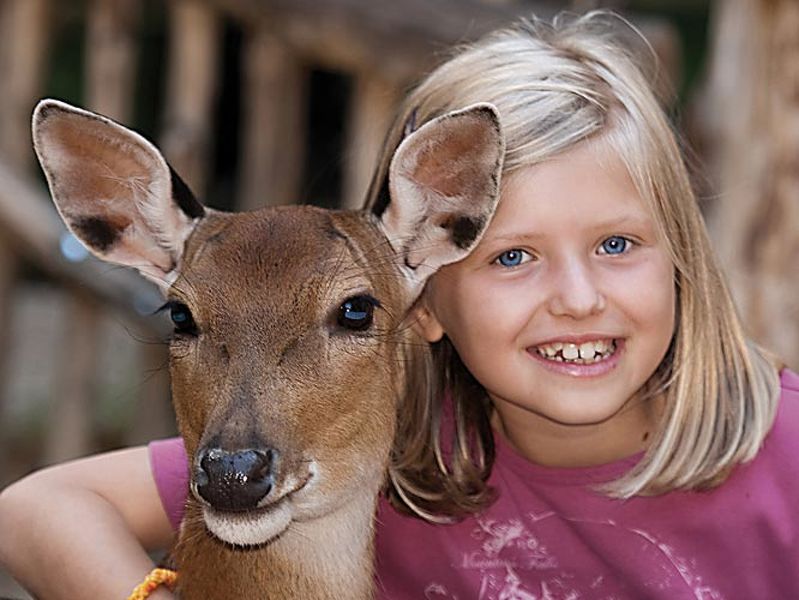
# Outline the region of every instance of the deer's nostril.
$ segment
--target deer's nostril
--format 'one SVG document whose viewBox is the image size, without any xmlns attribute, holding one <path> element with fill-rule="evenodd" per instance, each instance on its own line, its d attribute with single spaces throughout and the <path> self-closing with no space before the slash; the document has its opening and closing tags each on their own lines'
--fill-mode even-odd
<svg viewBox="0 0 799 600">
<path fill-rule="evenodd" d="M 248 449 L 229 451 L 218 448 L 206 448 L 199 454 L 194 477 L 194 481 L 198 494 L 215 509 L 226 511 L 244 511 L 253 509 L 271 491 L 274 481 L 274 469 L 278 453 L 272 449 Z"/>
<path fill-rule="evenodd" d="M 255 479 L 262 479 L 272 475 L 272 467 L 275 461 L 275 453 L 272 449 L 268 449 L 265 451 L 256 451 L 261 455 L 254 465 L 252 472 Z"/>
</svg>

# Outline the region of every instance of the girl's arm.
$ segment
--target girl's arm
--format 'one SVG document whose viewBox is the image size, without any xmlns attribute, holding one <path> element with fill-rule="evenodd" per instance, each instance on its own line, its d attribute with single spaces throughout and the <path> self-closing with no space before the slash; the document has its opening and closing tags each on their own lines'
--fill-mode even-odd
<svg viewBox="0 0 799 600">
<path fill-rule="evenodd" d="M 24 587 L 43 600 L 86 598 L 126 598 L 154 566 L 146 551 L 166 548 L 171 544 L 174 533 L 162 506 L 150 467 L 147 447 L 137 447 L 69 462 L 39 471 L 9 486 L 0 495 L 0 561 Z M 160 600 L 172 597 L 165 589 L 160 588 L 151 598 Z"/>
</svg>

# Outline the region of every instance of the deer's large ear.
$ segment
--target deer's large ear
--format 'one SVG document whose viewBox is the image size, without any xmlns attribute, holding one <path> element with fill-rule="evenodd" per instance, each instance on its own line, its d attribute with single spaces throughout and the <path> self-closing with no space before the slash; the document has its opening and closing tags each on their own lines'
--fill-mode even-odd
<svg viewBox="0 0 799 600">
<path fill-rule="evenodd" d="M 382 226 L 412 282 L 419 287 L 438 267 L 463 259 L 478 242 L 496 208 L 504 151 L 504 141 L 497 112 L 492 105 L 483 103 L 443 115 L 427 123 L 404 139 L 396 151 L 389 167 L 390 201 L 380 216 Z"/>
<path fill-rule="evenodd" d="M 183 251 L 184 243 L 205 210 L 155 147 L 140 135 L 104 117 L 55 100 L 42 100 L 35 108 L 32 124 L 34 147 L 47 179 L 53 199 L 66 225 L 87 248 L 101 259 L 133 267 L 163 287 L 171 284 Z"/>
</svg>

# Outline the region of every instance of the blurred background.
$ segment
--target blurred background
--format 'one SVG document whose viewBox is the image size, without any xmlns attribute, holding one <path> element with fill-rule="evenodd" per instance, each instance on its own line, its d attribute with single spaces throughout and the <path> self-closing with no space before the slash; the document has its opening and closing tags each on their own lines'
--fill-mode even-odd
<svg viewBox="0 0 799 600">
<path fill-rule="evenodd" d="M 34 103 L 43 96 L 56 97 L 111 116 L 153 139 L 199 197 L 213 207 L 239 211 L 292 202 L 359 207 L 384 136 L 398 101 L 419 77 L 444 58 L 449 48 L 523 16 L 550 17 L 560 11 L 608 7 L 619 11 L 642 31 L 661 62 L 655 84 L 682 137 L 712 236 L 749 332 L 794 368 L 799 367 L 799 3 L 795 0 L 631 0 L 625 1 L 443 0 L 0 0 L 0 375 L 0 487 L 35 468 L 101 450 L 139 443 L 175 433 L 166 376 L 165 317 L 150 315 L 160 304 L 157 293 L 134 274 L 90 259 L 59 224 L 31 150 L 29 122 Z M 0 573 L 0 594 L 23 595 Z"/>
</svg>

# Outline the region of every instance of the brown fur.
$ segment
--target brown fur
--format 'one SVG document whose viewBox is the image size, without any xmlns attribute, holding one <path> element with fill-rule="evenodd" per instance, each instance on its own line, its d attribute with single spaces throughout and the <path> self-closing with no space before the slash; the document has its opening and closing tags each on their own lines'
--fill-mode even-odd
<svg viewBox="0 0 799 600">
<path fill-rule="evenodd" d="M 371 533 L 371 517 L 393 437 L 395 404 L 402 368 L 399 328 L 408 300 L 388 244 L 365 214 L 330 213 L 306 207 L 263 211 L 244 215 L 213 214 L 188 241 L 186 258 L 173 289 L 186 304 L 199 310 L 193 315 L 200 328 L 209 330 L 194 347 L 173 344 L 171 367 L 176 412 L 189 456 L 194 456 L 202 441 L 216 435 L 226 447 L 241 447 L 257 439 L 281 449 L 281 477 L 291 471 L 301 471 L 310 456 L 329 467 L 326 481 L 304 502 L 312 506 L 309 519 L 325 504 L 333 513 L 322 522 L 296 523 L 274 541 L 255 551 L 236 552 L 206 532 L 198 500 L 192 495 L 174 557 L 180 567 L 184 598 L 367 598 L 372 585 L 371 546 L 348 531 Z M 335 313 L 342 300 L 366 289 L 381 302 L 372 333 L 354 336 L 336 330 Z M 313 557 L 302 549 L 303 540 L 330 534 L 332 545 Z M 252 572 L 253 577 L 230 579 L 228 570 Z M 352 572 L 345 578 L 340 577 L 343 565 Z M 372 499 L 366 505 L 357 498 L 363 494 Z M 347 509 L 359 503 L 359 514 Z"/>
<path fill-rule="evenodd" d="M 182 598 L 371 598 L 372 561 L 371 522 L 393 435 L 397 389 L 402 373 L 400 325 L 409 300 L 393 260 L 391 248 L 365 214 L 333 213 L 308 207 L 270 210 L 244 215 L 214 214 L 188 240 L 186 258 L 173 290 L 189 307 L 197 307 L 194 317 L 203 333 L 199 341 L 173 345 L 171 367 L 176 412 L 189 456 L 193 456 L 204 440 L 218 436 L 223 447 L 245 447 L 257 439 L 281 450 L 281 470 L 301 472 L 310 456 L 328 467 L 325 480 L 306 501 L 310 519 L 325 505 L 332 515 L 316 521 L 299 521 L 272 542 L 254 551 L 236 551 L 207 533 L 198 499 L 190 495 L 186 519 L 174 554 L 181 573 Z M 373 332 L 355 337 L 335 330 L 335 312 L 343 299 L 365 289 L 381 302 Z M 315 553 L 307 552 L 307 539 L 316 539 Z M 231 571 L 251 573 L 251 577 L 224 576 Z M 329 547 L 318 544 L 319 539 L 329 540 Z"/>
</svg>

